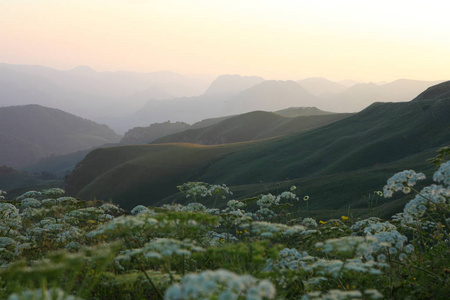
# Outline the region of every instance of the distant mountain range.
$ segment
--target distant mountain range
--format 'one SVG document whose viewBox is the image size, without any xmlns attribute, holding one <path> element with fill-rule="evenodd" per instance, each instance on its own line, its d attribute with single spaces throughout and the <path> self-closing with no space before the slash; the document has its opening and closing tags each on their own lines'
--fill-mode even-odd
<svg viewBox="0 0 450 300">
<path fill-rule="evenodd" d="M 203 146 L 191 144 L 162 144 L 119 147 L 95 150 L 89 153 L 67 180 L 67 190 L 69 194 L 87 199 L 111 199 L 126 208 L 139 204 L 152 204 L 172 202 L 177 197 L 176 185 L 189 181 L 204 181 L 212 183 L 225 183 L 232 186 L 236 197 L 250 196 L 295 184 L 314 201 L 310 204 L 315 208 L 346 208 L 350 205 L 367 205 L 359 200 L 364 196 L 382 188 L 387 178 L 402 169 L 416 168 L 429 174 L 434 168 L 425 162 L 425 158 L 432 156 L 435 150 L 450 143 L 450 81 L 429 88 L 410 102 L 398 103 L 375 103 L 355 115 L 307 132 L 251 142 L 212 146 Z M 127 181 L 122 181 L 123 174 L 127 174 Z"/>
<path fill-rule="evenodd" d="M 209 82 L 191 78 L 171 72 L 136 73 L 132 72 L 97 72 L 87 67 L 78 67 L 72 70 L 62 71 L 40 66 L 16 65 L 0 64 L 0 106 L 7 106 L 33 104 L 37 104 L 66 111 L 73 114 L 108 124 L 119 129 L 122 120 L 135 112 L 151 99 L 169 99 L 175 97 L 200 95 L 208 86 Z M 132 127 L 126 127 L 123 131 Z"/>
<path fill-rule="evenodd" d="M 7 165 L 12 167 L 19 168 L 36 162 L 42 158 L 54 155 L 60 155 L 96 147 L 108 143 L 115 143 L 119 141 L 121 137 L 108 127 L 70 114 L 59 110 L 36 105 L 26 105 L 22 106 L 0 107 L 0 165 Z"/>
<path fill-rule="evenodd" d="M 266 81 L 258 76 L 221 75 L 212 83 L 170 72 L 139 73 L 131 72 L 97 72 L 88 67 L 78 67 L 71 70 L 62 71 L 40 66 L 14 65 L 0 64 L 0 106 L 35 104 L 60 109 L 79 116 L 107 124 L 119 133 L 124 133 L 134 127 L 145 127 L 151 124 L 170 121 L 175 122 L 179 121 L 191 124 L 210 118 L 214 118 L 249 112 L 257 110 L 272 111 L 294 106 L 299 107 L 314 106 L 326 111 L 341 112 L 357 112 L 376 101 L 407 101 L 418 95 L 422 90 L 440 82 L 434 81 L 399 80 L 384 84 L 358 83 L 351 81 L 334 82 L 323 78 L 309 78 L 298 81 Z"/>
</svg>

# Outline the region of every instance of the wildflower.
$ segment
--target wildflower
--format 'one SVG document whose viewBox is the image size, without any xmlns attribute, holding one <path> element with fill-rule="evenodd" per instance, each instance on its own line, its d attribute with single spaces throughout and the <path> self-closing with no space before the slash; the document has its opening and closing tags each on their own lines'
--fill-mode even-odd
<svg viewBox="0 0 450 300">
<path fill-rule="evenodd" d="M 304 201 L 308 201 L 309 200 L 309 196 L 307 195 L 305 195 L 303 199 Z"/>
<path fill-rule="evenodd" d="M 164 296 L 164 300 L 169 300 L 174 299 L 178 300 L 189 299 L 237 299 L 240 297 L 247 299 L 255 299 L 262 300 L 263 298 L 270 299 L 274 299 L 276 292 L 275 288 L 271 282 L 267 280 L 259 280 L 249 275 L 238 275 L 226 270 L 221 269 L 213 271 L 204 271 L 198 274 L 188 274 L 183 277 L 179 284 L 175 284 L 168 288 Z"/>
<path fill-rule="evenodd" d="M 323 225 L 327 224 L 327 222 L 320 220 L 319 223 Z"/>
<path fill-rule="evenodd" d="M 349 219 L 349 217 L 345 216 L 341 216 L 341 220 L 344 221 L 348 221 Z"/>
<path fill-rule="evenodd" d="M 318 226 L 316 221 L 314 219 L 310 218 L 304 218 L 302 221 L 302 225 L 306 226 L 307 227 L 316 227 Z"/>
<path fill-rule="evenodd" d="M 27 289 L 19 293 L 11 294 L 8 298 L 8 300 L 28 300 L 41 299 L 45 300 L 50 299 L 79 300 L 83 299 L 76 296 L 66 294 L 64 291 L 58 288 L 51 288 L 44 290 L 40 289 L 30 290 Z"/>
<path fill-rule="evenodd" d="M 448 162 L 441 164 L 441 165 L 438 170 L 434 173 L 433 178 L 434 181 L 437 182 L 442 182 L 444 185 L 449 186 L 450 186 L 450 161 L 446 161 Z"/>
<path fill-rule="evenodd" d="M 383 192 L 381 191 L 374 191 L 374 193 L 381 197 L 383 196 Z"/>
<path fill-rule="evenodd" d="M 421 180 L 425 179 L 425 175 L 422 173 L 417 173 L 412 170 L 406 170 L 396 174 L 387 180 L 387 185 L 385 185 L 383 189 L 384 193 L 384 197 L 387 198 L 392 197 L 393 193 L 397 191 L 401 191 L 406 194 L 411 191 L 410 187 L 414 186 L 416 184 L 417 180 Z"/>
</svg>

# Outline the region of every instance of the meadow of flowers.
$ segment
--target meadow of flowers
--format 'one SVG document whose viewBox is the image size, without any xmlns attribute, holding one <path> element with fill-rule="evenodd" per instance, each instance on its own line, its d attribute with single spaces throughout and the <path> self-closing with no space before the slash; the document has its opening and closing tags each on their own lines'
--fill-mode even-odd
<svg viewBox="0 0 450 300">
<path fill-rule="evenodd" d="M 233 200 L 233 193 L 224 185 L 215 185 L 199 182 L 186 183 L 178 188 L 191 201 L 188 205 L 173 204 L 160 207 L 137 206 L 130 213 L 112 204 L 95 201 L 84 201 L 64 196 L 64 191 L 58 188 L 28 192 L 14 199 L 0 190 L 0 299 L 24 299 L 219 299 L 446 299 L 450 293 L 450 236 L 450 161 L 442 161 L 433 176 L 434 184 L 416 190 L 416 184 L 426 176 L 411 170 L 398 173 L 388 180 L 383 192 L 385 197 L 391 197 L 395 193 L 411 194 L 411 198 L 402 211 L 386 221 L 376 217 L 354 220 L 348 216 L 330 220 L 317 220 L 310 218 L 293 218 L 288 209 L 297 201 L 309 202 L 309 197 L 301 194 L 301 188 L 294 187 L 278 195 L 266 194 L 253 199 Z M 209 198 L 227 202 L 226 208 L 205 207 L 202 201 Z"/>
</svg>

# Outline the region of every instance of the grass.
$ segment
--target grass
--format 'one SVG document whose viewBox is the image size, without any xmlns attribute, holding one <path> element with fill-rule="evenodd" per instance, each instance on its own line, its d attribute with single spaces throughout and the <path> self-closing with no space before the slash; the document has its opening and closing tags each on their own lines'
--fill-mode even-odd
<svg viewBox="0 0 450 300">
<path fill-rule="evenodd" d="M 433 157 L 435 149 L 450 143 L 450 101 L 438 100 L 402 103 L 377 103 L 358 114 L 311 131 L 258 141 L 214 146 L 204 146 L 189 144 L 169 144 L 132 146 L 98 149 L 90 153 L 68 180 L 67 190 L 70 194 L 89 199 L 98 198 L 106 200 L 110 199 L 127 208 L 139 203 L 156 204 L 178 192 L 174 187 L 188 181 L 200 181 L 224 184 L 243 191 L 235 195 L 242 198 L 249 195 L 265 193 L 267 183 L 282 184 L 287 180 L 299 186 L 303 192 L 316 199 L 311 205 L 315 210 L 331 203 L 332 208 L 345 208 L 368 193 L 381 189 L 387 178 L 398 170 L 413 167 L 427 172 L 426 158 Z"/>
</svg>

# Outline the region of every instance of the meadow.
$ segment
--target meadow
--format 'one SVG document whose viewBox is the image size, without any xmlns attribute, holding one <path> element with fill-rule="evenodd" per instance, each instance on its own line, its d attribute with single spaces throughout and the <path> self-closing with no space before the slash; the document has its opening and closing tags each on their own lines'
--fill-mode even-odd
<svg viewBox="0 0 450 300">
<path fill-rule="evenodd" d="M 233 193 L 226 185 L 218 185 L 201 182 L 189 182 L 177 187 L 187 200 L 184 204 L 165 204 L 159 207 L 138 205 L 128 212 L 114 204 L 100 201 L 86 201 L 66 196 L 64 190 L 57 188 L 27 192 L 13 199 L 0 190 L 0 299 L 28 299 L 221 299 L 445 299 L 450 292 L 450 266 L 449 261 L 450 229 L 450 163 L 447 159 L 450 149 L 445 146 L 431 162 L 435 165 L 433 177 L 426 179 L 423 173 L 407 170 L 397 173 L 388 179 L 382 191 L 375 191 L 367 200 L 368 206 L 365 219 L 349 210 L 335 219 L 312 218 L 319 214 L 310 209 L 310 197 L 302 191 L 302 187 L 293 185 L 283 191 L 235 200 Z M 375 198 L 389 201 L 394 194 L 406 194 L 409 198 L 403 210 L 385 221 L 377 216 Z M 421 182 L 430 182 L 427 186 L 419 187 Z M 226 203 L 225 207 L 217 208 L 219 203 Z"/>
</svg>

